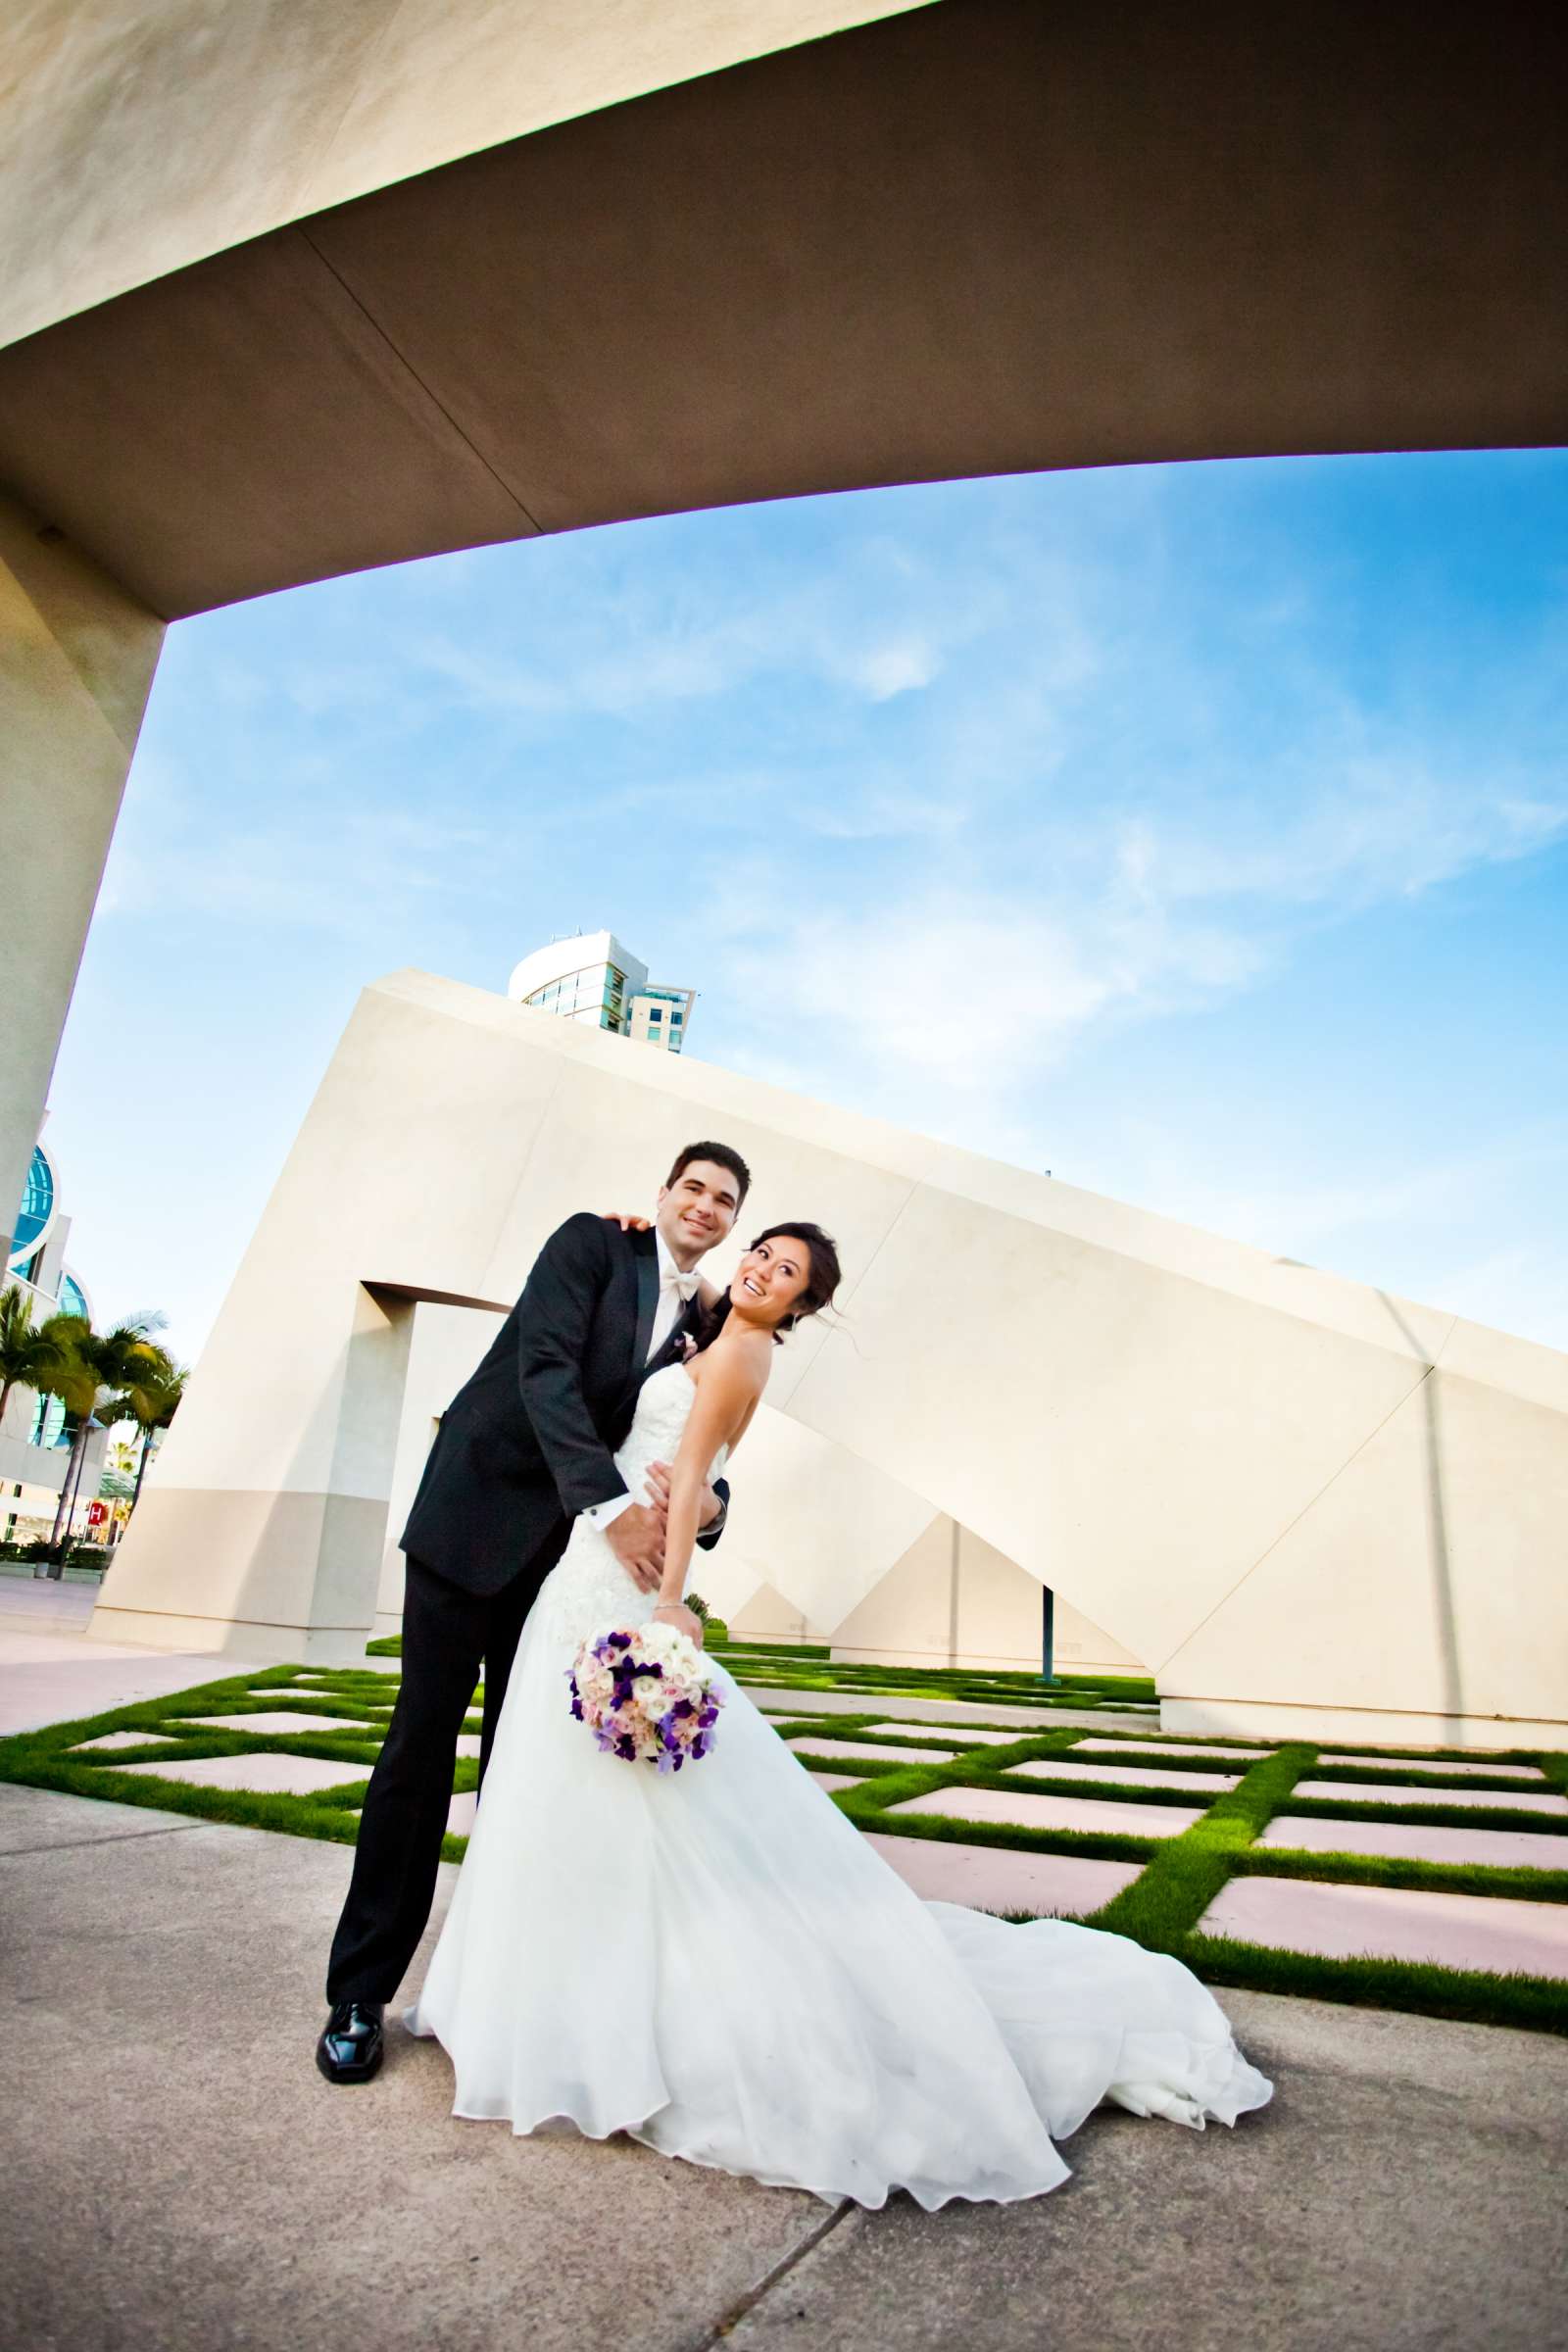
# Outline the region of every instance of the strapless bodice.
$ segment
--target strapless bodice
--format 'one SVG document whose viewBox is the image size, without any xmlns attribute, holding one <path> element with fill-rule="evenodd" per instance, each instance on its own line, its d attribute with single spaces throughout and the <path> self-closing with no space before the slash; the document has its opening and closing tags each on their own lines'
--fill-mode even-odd
<svg viewBox="0 0 1568 2352">
<path fill-rule="evenodd" d="M 613 1625 L 629 1627 L 650 1618 L 658 1596 L 641 1593 L 604 1536 L 581 1516 L 574 1523 L 564 1554 L 542 1588 L 535 1608 L 542 1613 L 552 1637 L 572 1646 L 585 1636 Z M 630 1432 L 613 1458 L 631 1495 L 641 1501 L 648 1469 L 656 1460 L 673 1465 L 697 1390 L 683 1364 L 673 1364 L 652 1375 L 642 1385 Z M 728 1451 L 722 1446 L 709 1470 L 710 1480 L 718 1474 Z"/>
</svg>

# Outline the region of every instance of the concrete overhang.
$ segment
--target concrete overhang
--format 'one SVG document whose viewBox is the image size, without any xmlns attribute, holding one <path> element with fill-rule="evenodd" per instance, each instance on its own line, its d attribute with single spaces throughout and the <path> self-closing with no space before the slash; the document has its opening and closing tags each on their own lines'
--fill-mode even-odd
<svg viewBox="0 0 1568 2352">
<path fill-rule="evenodd" d="M 1066 466 L 1249 455 L 1556 443 L 1568 423 L 1568 17 L 1537 0 L 1439 11 L 1411 0 L 1198 0 L 1104 7 L 1103 0 L 943 0 L 553 124 L 287 223 L 81 311 L 0 351 L 0 474 L 45 529 L 64 533 L 165 618 L 334 574 L 472 545 L 676 511 L 879 484 Z"/>
</svg>

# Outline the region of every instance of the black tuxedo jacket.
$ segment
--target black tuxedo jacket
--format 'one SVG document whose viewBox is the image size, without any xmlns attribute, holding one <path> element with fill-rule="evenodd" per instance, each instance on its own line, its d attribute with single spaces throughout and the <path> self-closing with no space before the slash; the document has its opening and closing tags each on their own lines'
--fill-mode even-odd
<svg viewBox="0 0 1568 2352">
<path fill-rule="evenodd" d="M 402 1548 L 451 1583 L 476 1593 L 494 1593 L 526 1572 L 538 1583 L 560 1557 L 576 1513 L 627 1492 L 611 1456 L 628 1434 L 643 1378 L 679 1358 L 681 1338 L 700 1318 L 696 1299 L 688 1304 L 657 1357 L 646 1360 L 659 1297 L 658 1257 L 654 1232 L 627 1234 L 602 1217 L 580 1212 L 567 1220 L 545 1244 L 520 1297 L 482 1361 L 444 1414 L 401 1543 Z M 710 1548 L 721 1533 L 722 1520 L 698 1541 Z"/>
</svg>

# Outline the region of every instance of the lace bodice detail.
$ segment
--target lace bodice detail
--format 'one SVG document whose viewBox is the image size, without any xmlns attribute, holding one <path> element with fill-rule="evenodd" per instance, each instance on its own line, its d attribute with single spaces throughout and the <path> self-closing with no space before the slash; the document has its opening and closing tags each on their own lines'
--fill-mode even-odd
<svg viewBox="0 0 1568 2352">
<path fill-rule="evenodd" d="M 587 1634 L 613 1625 L 637 1625 L 650 1618 L 658 1596 L 641 1593 L 604 1537 L 580 1516 L 575 1522 L 563 1558 L 542 1587 L 536 1607 L 553 1638 L 573 1645 Z M 655 1461 L 674 1462 L 696 1393 L 695 1385 L 682 1364 L 670 1365 L 650 1376 L 642 1385 L 631 1430 L 613 1458 L 630 1494 L 641 1500 L 648 1467 Z M 728 1449 L 721 1447 L 709 1472 L 710 1481 L 721 1469 Z"/>
</svg>

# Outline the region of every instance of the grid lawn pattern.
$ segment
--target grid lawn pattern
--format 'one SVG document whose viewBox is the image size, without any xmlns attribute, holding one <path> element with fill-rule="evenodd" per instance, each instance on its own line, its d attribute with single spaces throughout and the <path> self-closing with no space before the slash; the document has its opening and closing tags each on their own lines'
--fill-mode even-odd
<svg viewBox="0 0 1568 2352">
<path fill-rule="evenodd" d="M 846 1779 L 832 1798 L 858 1827 L 887 1837 L 1110 1859 L 1139 1866 L 1136 1878 L 1085 1921 L 1179 1957 L 1206 1981 L 1568 2033 L 1568 1976 L 1525 1975 L 1368 1957 L 1335 1958 L 1202 1933 L 1200 1922 L 1228 1883 L 1247 1876 L 1568 1905 L 1568 1868 L 1436 1861 L 1353 1851 L 1355 1833 L 1370 1820 L 1429 1829 L 1510 1831 L 1551 1852 L 1568 1817 L 1517 1804 L 1523 1787 L 1568 1798 L 1568 1753 L 1381 1750 L 1375 1765 L 1308 1743 L 1212 1740 L 1191 1754 L 1159 1736 L 1147 1686 L 1105 1677 L 1074 1681 L 1047 1693 L 1027 1677 L 839 1666 L 807 1652 L 756 1654 L 737 1644 L 722 1653 L 806 1767 Z M 396 1696 L 395 1644 L 384 1644 L 389 1670 L 274 1667 L 0 1741 L 0 1779 L 352 1844 L 364 1792 Z M 241 1755 L 299 1760 L 318 1786 L 294 1790 L 219 1788 L 160 1772 Z M 1258 1842 L 1279 1817 L 1347 1824 L 1345 1851 Z M 1082 1803 L 1116 1805 L 1118 1829 L 1030 1824 L 1032 1797 Z M 308 1728 L 245 1730 L 244 1719 L 286 1711 L 323 1719 Z M 864 1704 L 824 1715 L 809 1711 L 809 1694 L 825 1690 Z M 462 1755 L 454 1772 L 455 1794 L 477 1788 L 477 1759 Z M 890 1718 L 893 1699 L 935 1701 L 945 1712 Z M 1159 1836 L 1160 1815 L 1174 1807 L 1199 1817 L 1173 1836 Z M 1172 1786 L 1118 1779 L 1144 1762 Z M 992 1819 L 969 1819 L 960 1807 L 978 1790 Z M 449 1833 L 443 1854 L 461 1861 L 466 1838 Z M 1297 1796 L 1301 1782 L 1331 1786 L 1333 1794 Z M 465 1730 L 479 1732 L 477 1692 Z"/>
</svg>

